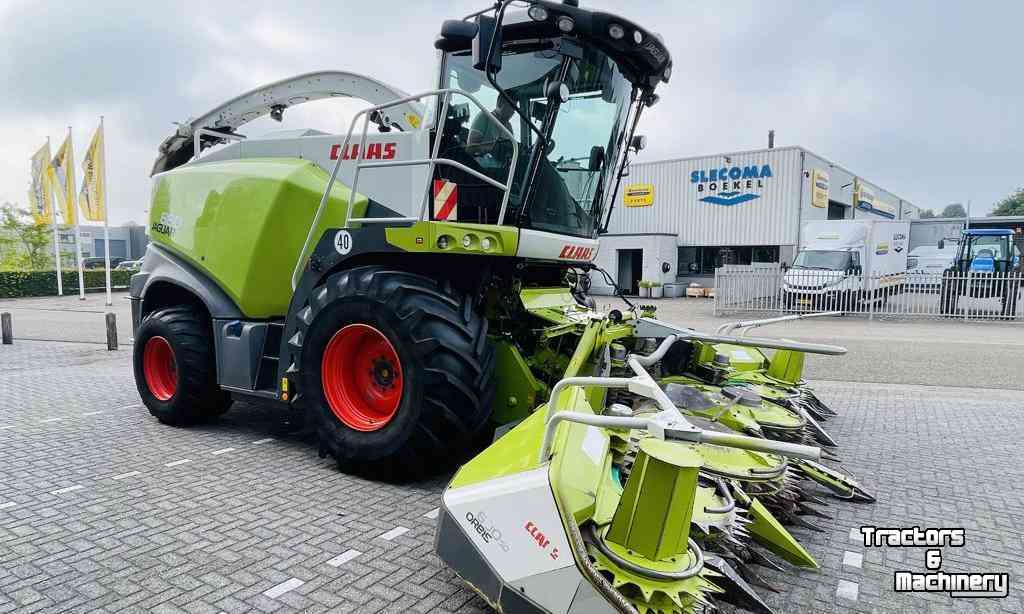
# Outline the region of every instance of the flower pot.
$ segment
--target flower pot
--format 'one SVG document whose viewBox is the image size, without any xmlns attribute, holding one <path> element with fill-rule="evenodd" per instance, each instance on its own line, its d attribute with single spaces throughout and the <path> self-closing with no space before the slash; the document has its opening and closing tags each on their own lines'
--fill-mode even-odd
<svg viewBox="0 0 1024 614">
<path fill-rule="evenodd" d="M 642 298 L 649 298 L 650 296 L 651 289 L 647 287 L 639 287 L 639 297 Z"/>
<path fill-rule="evenodd" d="M 650 293 L 652 298 L 661 298 L 663 295 L 663 286 L 656 286 L 651 288 L 650 289 Z"/>
</svg>

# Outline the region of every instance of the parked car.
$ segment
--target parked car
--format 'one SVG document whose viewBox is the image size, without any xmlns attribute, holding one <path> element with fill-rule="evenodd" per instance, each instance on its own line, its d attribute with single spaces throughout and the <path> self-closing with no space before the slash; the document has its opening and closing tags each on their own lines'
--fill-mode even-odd
<svg viewBox="0 0 1024 614">
<path fill-rule="evenodd" d="M 942 249 L 936 246 L 926 245 L 917 247 L 910 251 L 907 264 L 908 270 L 907 280 L 908 286 L 915 288 L 937 289 L 941 286 L 942 273 L 952 265 L 956 254 L 957 245 L 949 240 Z"/>
<path fill-rule="evenodd" d="M 106 266 L 106 262 L 104 257 L 89 257 L 82 259 L 82 268 L 86 270 L 104 269 Z M 126 259 L 121 257 L 115 257 L 110 259 L 110 265 L 113 270 L 121 263 L 126 261 Z"/>
<path fill-rule="evenodd" d="M 141 268 L 142 260 L 127 260 L 118 264 L 114 269 L 117 270 L 138 271 Z"/>
</svg>

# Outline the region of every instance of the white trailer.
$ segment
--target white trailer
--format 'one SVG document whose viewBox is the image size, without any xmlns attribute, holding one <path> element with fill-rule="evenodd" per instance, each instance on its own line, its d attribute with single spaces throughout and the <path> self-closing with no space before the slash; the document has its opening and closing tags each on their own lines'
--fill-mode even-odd
<svg viewBox="0 0 1024 614">
<path fill-rule="evenodd" d="M 782 291 L 787 306 L 798 308 L 814 307 L 835 309 L 854 308 L 864 301 L 883 301 L 905 290 L 910 227 L 907 221 L 863 220 L 808 222 L 803 226 L 799 250 L 792 266 L 787 269 L 783 278 Z"/>
</svg>

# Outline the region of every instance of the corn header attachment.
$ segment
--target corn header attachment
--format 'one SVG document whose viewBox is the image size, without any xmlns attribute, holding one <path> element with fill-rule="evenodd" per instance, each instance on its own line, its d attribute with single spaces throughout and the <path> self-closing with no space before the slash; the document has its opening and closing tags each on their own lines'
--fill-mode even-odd
<svg viewBox="0 0 1024 614">
<path fill-rule="evenodd" d="M 758 592 L 777 590 L 762 578 L 760 569 L 818 568 L 814 558 L 784 526 L 820 529 L 809 517 L 825 517 L 828 498 L 873 500 L 851 477 L 826 465 L 831 455 L 807 443 L 822 444 L 822 434 L 810 427 L 806 407 L 793 404 L 803 384 L 794 363 L 805 353 L 842 355 L 841 347 L 721 334 L 707 335 L 661 322 L 647 313 L 595 313 L 563 290 L 523 291 L 524 318 L 535 326 L 534 356 L 522 361 L 535 377 L 539 406 L 458 471 L 444 493 L 437 539 L 438 555 L 500 612 L 593 613 L 668 613 L 711 612 L 720 601 L 755 612 L 772 612 Z M 701 354 L 742 349 L 755 365 L 734 366 L 718 360 L 714 368 L 730 371 L 730 381 L 709 377 Z M 565 366 L 561 376 L 547 385 L 543 374 L 553 363 Z M 761 350 L 770 348 L 790 365 L 781 370 Z M 508 382 L 516 380 L 515 371 L 499 365 Z M 506 337 L 511 351 L 520 346 L 514 335 Z"/>
</svg>

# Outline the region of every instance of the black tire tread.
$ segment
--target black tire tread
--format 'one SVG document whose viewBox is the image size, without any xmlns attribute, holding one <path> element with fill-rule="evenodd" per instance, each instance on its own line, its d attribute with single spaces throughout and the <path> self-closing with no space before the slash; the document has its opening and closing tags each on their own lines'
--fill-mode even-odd
<svg viewBox="0 0 1024 614">
<path fill-rule="evenodd" d="M 151 414 L 163 423 L 180 426 L 194 423 L 225 413 L 231 404 L 231 396 L 219 388 L 216 379 L 216 362 L 208 318 L 193 306 L 178 306 L 160 310 L 148 315 L 139 327 L 134 348 L 135 358 L 136 383 L 143 400 Z M 150 395 L 144 377 L 141 372 L 141 356 L 148 338 L 162 333 L 172 343 L 178 368 L 178 386 L 175 397 L 166 402 L 161 402 Z"/>
<path fill-rule="evenodd" d="M 363 266 L 339 272 L 328 277 L 322 288 L 311 293 L 309 318 L 295 320 L 300 337 L 305 340 L 321 314 L 339 301 L 369 302 L 375 310 L 388 311 L 394 315 L 393 323 L 402 341 L 423 363 L 422 372 L 426 379 L 423 386 L 420 418 L 406 442 L 389 456 L 378 458 L 357 458 L 332 436 L 336 418 L 325 408 L 312 408 L 322 452 L 331 455 L 344 470 L 395 478 L 419 477 L 440 469 L 461 458 L 490 417 L 494 392 L 494 348 L 487 340 L 487 320 L 476 309 L 472 298 L 454 290 L 446 283 L 396 268 L 377 266 Z M 300 361 L 317 360 L 315 365 L 298 364 L 304 397 L 309 405 L 321 404 L 322 390 L 308 390 L 311 380 L 307 369 L 318 369 L 319 357 L 306 357 L 303 350 Z"/>
</svg>

